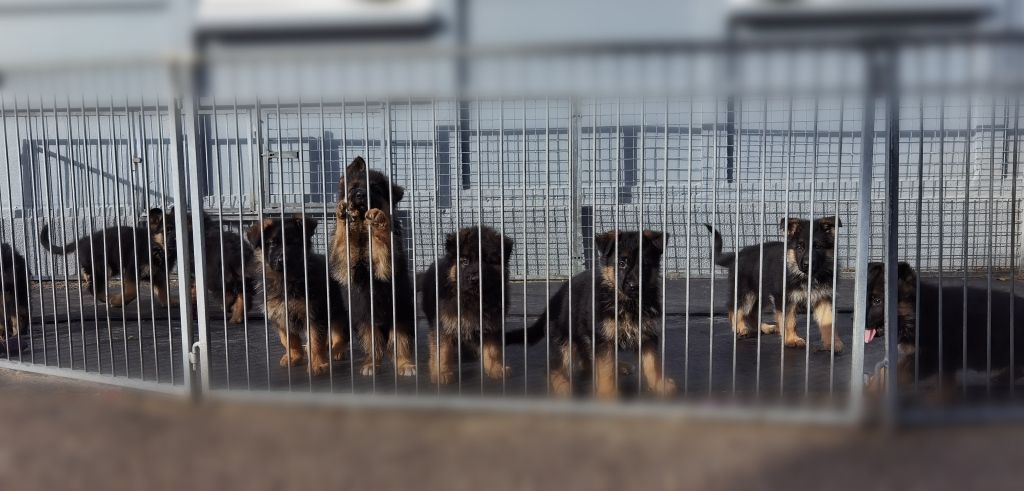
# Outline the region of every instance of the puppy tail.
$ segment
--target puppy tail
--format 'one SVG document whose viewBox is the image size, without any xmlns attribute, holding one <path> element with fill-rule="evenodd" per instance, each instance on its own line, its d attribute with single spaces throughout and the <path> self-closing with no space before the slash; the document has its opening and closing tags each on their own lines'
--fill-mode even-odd
<svg viewBox="0 0 1024 491">
<path fill-rule="evenodd" d="M 520 344 L 533 345 L 545 338 L 547 322 L 549 315 L 547 310 L 532 324 L 528 328 L 505 332 L 505 345 L 513 345 Z"/>
<path fill-rule="evenodd" d="M 75 251 L 76 249 L 76 243 L 74 242 L 61 246 L 53 246 L 50 241 L 49 235 L 48 226 L 44 225 L 41 229 L 39 239 L 42 246 L 50 252 L 55 254 L 66 255 Z"/>
<path fill-rule="evenodd" d="M 712 260 L 716 265 L 724 267 L 730 267 L 732 264 L 734 259 L 735 253 L 731 252 L 722 254 L 723 243 L 721 234 L 710 224 L 704 224 L 708 231 L 712 233 L 714 238 L 714 249 L 712 255 Z"/>
</svg>

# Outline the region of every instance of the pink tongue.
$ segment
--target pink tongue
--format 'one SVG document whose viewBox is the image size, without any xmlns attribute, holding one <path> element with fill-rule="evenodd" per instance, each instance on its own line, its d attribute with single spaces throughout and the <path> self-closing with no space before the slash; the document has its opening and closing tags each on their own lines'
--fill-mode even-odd
<svg viewBox="0 0 1024 491">
<path fill-rule="evenodd" d="M 864 333 L 864 340 L 866 344 L 869 343 L 875 338 L 877 331 L 876 329 L 866 329 Z"/>
</svg>

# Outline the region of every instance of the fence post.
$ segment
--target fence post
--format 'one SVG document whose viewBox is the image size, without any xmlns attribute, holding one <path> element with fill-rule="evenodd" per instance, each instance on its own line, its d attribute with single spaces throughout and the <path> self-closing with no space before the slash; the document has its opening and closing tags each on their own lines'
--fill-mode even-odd
<svg viewBox="0 0 1024 491">
<path fill-rule="evenodd" d="M 863 413 L 863 384 L 856 378 L 864 373 L 864 355 L 865 347 L 862 341 L 866 322 L 867 296 L 867 274 L 871 243 L 871 219 L 872 187 L 874 156 L 875 114 L 876 104 L 880 93 L 882 69 L 874 45 L 865 45 L 864 50 L 866 81 L 861 133 L 862 137 L 858 203 L 857 239 L 855 269 L 854 316 L 851 370 L 850 407 L 853 417 L 860 417 Z"/>
<path fill-rule="evenodd" d="M 203 235 L 202 201 L 200 195 L 200 182 L 195 120 L 196 116 L 192 88 L 192 72 L 191 63 L 173 65 L 171 76 L 175 87 L 171 110 L 173 143 L 171 147 L 171 162 L 174 167 L 173 186 L 177 243 L 178 285 L 182 328 L 182 347 L 188 387 L 193 397 L 197 398 L 209 389 L 207 314 L 205 292 L 205 254 Z M 191 272 L 195 273 L 196 306 L 191 305 Z M 194 318 L 198 325 L 198 336 L 194 335 L 192 324 Z M 187 209 L 191 215 L 191 225 L 185 215 Z M 194 249 L 190 247 L 190 243 L 197 245 Z M 195 261 L 190 261 L 194 251 Z M 184 195 L 187 189 L 190 196 Z"/>
<path fill-rule="evenodd" d="M 900 134 L 900 103 L 898 77 L 898 53 L 894 45 L 887 45 L 881 52 L 881 73 L 887 113 L 885 191 L 885 262 L 886 352 L 888 365 L 886 386 L 884 415 L 886 424 L 891 426 L 898 421 L 898 385 L 899 366 L 898 337 L 897 289 L 899 190 Z"/>
</svg>

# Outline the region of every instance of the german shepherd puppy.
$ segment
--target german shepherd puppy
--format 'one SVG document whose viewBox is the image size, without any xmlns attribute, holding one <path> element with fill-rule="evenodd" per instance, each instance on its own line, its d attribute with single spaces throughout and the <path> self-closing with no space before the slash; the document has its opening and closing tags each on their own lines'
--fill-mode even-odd
<svg viewBox="0 0 1024 491">
<path fill-rule="evenodd" d="M 360 339 L 365 356 L 360 373 L 366 376 L 374 375 L 384 360 L 393 352 L 397 373 L 403 376 L 416 376 L 416 367 L 413 357 L 414 315 L 411 301 L 413 294 L 412 276 L 407 264 L 402 229 L 394 219 L 394 207 L 401 201 L 404 191 L 401 186 L 391 183 L 383 173 L 369 169 L 363 158 L 357 157 L 348 165 L 339 185 L 339 195 L 336 210 L 337 223 L 331 247 L 331 273 L 334 279 L 348 288 L 351 301 L 349 308 L 356 323 L 354 327 Z"/>
<path fill-rule="evenodd" d="M 986 371 L 990 365 L 1000 378 L 1009 376 L 1011 355 L 1013 353 L 1015 376 L 1021 376 L 1024 365 L 1024 297 L 1012 295 L 1007 291 L 991 290 L 991 299 L 986 288 L 946 285 L 942 287 L 922 280 L 918 288 L 917 274 L 908 263 L 900 263 L 898 269 L 898 327 L 897 331 L 899 352 L 898 376 L 901 383 L 911 383 L 915 375 L 915 365 L 921 380 L 940 373 L 944 386 L 940 389 L 949 389 L 954 381 L 956 372 L 962 370 Z M 885 275 L 882 263 L 871 263 L 869 267 L 867 323 L 864 342 L 869 343 L 884 333 L 885 299 Z M 991 341 L 989 337 L 989 312 L 991 312 Z"/>
<path fill-rule="evenodd" d="M 554 393 L 563 396 L 573 394 L 569 374 L 577 365 L 592 371 L 595 376 L 594 392 L 601 399 L 617 398 L 617 376 L 620 370 L 615 365 L 615 347 L 634 350 L 640 347 L 640 361 L 646 386 L 659 395 L 672 395 L 676 389 L 675 382 L 662 374 L 659 359 L 659 322 L 662 308 L 660 291 L 661 279 L 660 266 L 667 236 L 658 231 L 646 230 L 641 232 L 625 231 L 609 231 L 595 237 L 597 271 L 589 270 L 579 273 L 571 279 L 572 295 L 569 299 L 569 283 L 564 284 L 551 299 L 547 310 L 528 329 L 509 332 L 506 336 L 506 344 L 525 342 L 532 345 L 545 337 L 545 329 L 549 325 L 551 340 L 554 345 L 550 384 Z"/>
<path fill-rule="evenodd" d="M 838 336 L 833 340 L 833 317 L 832 312 L 835 229 L 843 224 L 837 217 L 821 217 L 812 223 L 807 219 L 783 218 L 779 226 L 787 235 L 787 242 L 775 241 L 745 247 L 736 253 L 722 253 L 722 236 L 710 224 L 704 225 L 714 236 L 713 261 L 716 265 L 729 268 L 728 315 L 736 336 L 742 338 L 750 336 L 760 311 L 759 286 L 763 296 L 771 300 L 774 308 L 776 324 L 762 323 L 759 327 L 763 334 L 774 334 L 783 326 L 784 345 L 793 348 L 804 348 L 807 342 L 797 333 L 796 315 L 810 303 L 822 340 L 822 349 L 842 352 L 844 345 Z M 786 312 L 782 312 L 784 297 Z"/>
<path fill-rule="evenodd" d="M 253 249 L 254 271 L 262 270 L 262 274 L 253 273 L 266 278 L 262 286 L 266 301 L 266 315 L 276 326 L 285 353 L 280 360 L 281 367 L 298 366 L 304 362 L 306 353 L 301 340 L 308 335 L 309 368 L 312 375 L 322 375 L 330 369 L 329 349 L 334 361 L 341 360 L 346 348 L 347 319 L 339 283 L 326 278 L 326 260 L 324 256 L 312 253 L 312 238 L 317 226 L 317 220 L 296 215 L 288 218 L 268 218 L 248 228 L 246 237 Z"/>
<path fill-rule="evenodd" d="M 230 311 L 229 323 L 236 324 L 242 323 L 247 309 L 251 306 L 251 293 L 255 285 L 252 277 L 246 278 L 244 271 L 244 265 L 248 264 L 253 253 L 251 245 L 240 237 L 236 232 L 222 228 L 216 220 L 203 213 L 203 227 L 206 250 L 206 269 L 205 282 L 208 292 L 219 301 L 224 303 L 225 314 Z M 176 243 L 175 210 L 171 210 L 158 219 L 151 219 L 154 241 L 163 244 L 168 252 L 176 254 Z M 191 293 L 192 303 L 196 302 L 196 290 L 193 282 Z M 168 261 L 173 266 L 177 255 L 172 255 Z M 189 274 L 194 276 L 195 266 L 190 265 Z M 186 223 L 191 224 L 191 215 L 186 215 Z"/>
<path fill-rule="evenodd" d="M 0 264 L 2 264 L 2 273 L 3 329 L 0 333 L 0 344 L 6 345 L 9 339 L 15 338 L 24 332 L 28 332 L 30 324 L 29 313 L 29 302 L 30 292 L 25 261 L 24 257 L 8 244 L 0 244 Z"/>
<path fill-rule="evenodd" d="M 137 281 L 149 279 L 154 297 L 162 307 L 171 305 L 166 272 L 173 264 L 175 256 L 166 249 L 166 241 L 154 236 L 162 227 L 164 213 L 158 207 L 149 211 L 148 226 L 140 222 L 133 226 L 126 225 L 107 228 L 62 246 L 53 246 L 50 241 L 47 225 L 40 230 L 40 244 L 53 254 L 66 255 L 76 252 L 82 280 L 95 299 L 112 307 L 123 307 L 136 299 L 138 290 Z M 121 291 L 107 300 L 107 275 L 112 273 L 122 279 Z"/>
<path fill-rule="evenodd" d="M 448 235 L 445 244 L 445 254 L 419 276 L 419 287 L 423 294 L 423 308 L 431 328 L 429 339 L 429 370 L 432 383 L 449 384 L 455 374 L 451 365 L 459 337 L 463 347 L 481 356 L 486 376 L 501 380 L 509 369 L 504 366 L 501 355 L 502 337 L 502 316 L 508 304 L 507 272 L 514 241 L 487 226 L 470 226 Z M 483 350 L 480 354 L 481 335 Z"/>
</svg>

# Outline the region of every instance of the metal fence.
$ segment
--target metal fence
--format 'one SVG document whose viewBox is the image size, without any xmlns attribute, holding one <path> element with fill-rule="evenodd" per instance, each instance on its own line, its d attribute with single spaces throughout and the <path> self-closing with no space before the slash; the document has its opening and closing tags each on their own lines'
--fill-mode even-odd
<svg viewBox="0 0 1024 491">
<path fill-rule="evenodd" d="M 632 403 L 614 408 L 853 420 L 861 415 L 863 376 L 898 348 L 897 343 L 860 343 L 869 306 L 867 261 L 912 262 L 922 281 L 952 276 L 990 291 L 1014 291 L 1020 254 L 1021 206 L 1017 184 L 1020 75 L 1012 68 L 1017 39 L 865 42 L 598 47 L 445 53 L 329 55 L 292 60 L 209 58 L 198 71 L 175 66 L 106 70 L 27 70 L 8 74 L 2 90 L 6 175 L 1 240 L 24 256 L 30 291 L 23 292 L 31 327 L 8 345 L 6 366 L 229 396 L 272 396 L 462 404 L 563 406 L 553 402 L 559 363 L 567 363 L 580 409 L 613 377 L 615 390 Z M 796 334 L 807 342 L 787 347 L 775 314 L 790 300 L 768 300 L 776 277 L 755 283 L 757 324 L 777 322 L 738 340 L 730 316 L 750 288 L 713 263 L 710 224 L 723 234 L 724 252 L 775 240 L 793 246 L 779 222 L 786 217 L 812 220 L 837 216 L 833 264 L 811 264 L 836 271 L 823 305 L 798 305 Z M 559 323 L 575 325 L 585 312 L 544 320 L 550 298 L 575 275 L 584 289 L 598 283 L 607 259 L 599 238 L 610 230 L 664 232 L 663 252 L 648 273 L 650 310 L 614 324 L 613 349 L 602 358 L 597 321 L 574 343 L 560 344 Z M 375 285 L 372 296 L 398 299 L 365 312 L 351 303 L 364 292 L 336 275 L 338 238 L 348 222 L 335 219 L 348 165 L 357 155 L 405 191 L 390 217 L 402 232 L 388 237 L 408 258 L 405 274 L 391 256 L 392 281 Z M 512 240 L 496 303 L 463 306 L 460 286 L 448 296 L 479 317 L 455 322 L 453 382 L 442 384 L 429 374 L 443 347 L 431 327 L 421 277 L 446 251 L 447 234 L 482 225 Z M 275 313 L 285 295 L 267 283 L 268 262 L 268 218 L 287 224 L 296 213 L 310 219 L 311 242 L 291 242 L 284 226 L 284 256 L 299 243 L 303 294 Z M 97 301 L 88 286 L 100 261 L 111 265 L 109 298 L 138 282 L 139 298 L 120 309 Z M 339 356 L 312 377 L 315 331 L 341 320 Z M 373 375 L 363 375 L 360 322 L 380 322 L 385 351 L 370 349 Z M 412 377 L 393 343 L 402 311 L 414 312 L 408 331 Z M 533 346 L 491 344 L 539 321 L 547 334 Z M 740 261 L 738 277 L 759 277 L 782 257 Z M 162 266 L 174 301 L 166 307 L 153 295 L 154 267 Z M 76 251 L 58 255 L 39 245 L 43 225 L 55 246 L 83 238 Z M 152 208 L 177 211 L 152 230 L 146 222 Z M 650 324 L 636 347 L 626 328 Z M 306 324 L 278 336 L 275 322 Z M 837 343 L 817 327 L 831 317 Z M 916 411 L 917 397 L 889 395 Z M 478 334 L 485 313 L 497 331 Z M 295 366 L 287 366 L 286 346 L 294 346 Z M 619 376 L 607 376 L 609 355 Z M 658 378 L 675 380 L 672 392 Z M 896 313 L 897 297 L 885 302 Z"/>
</svg>

